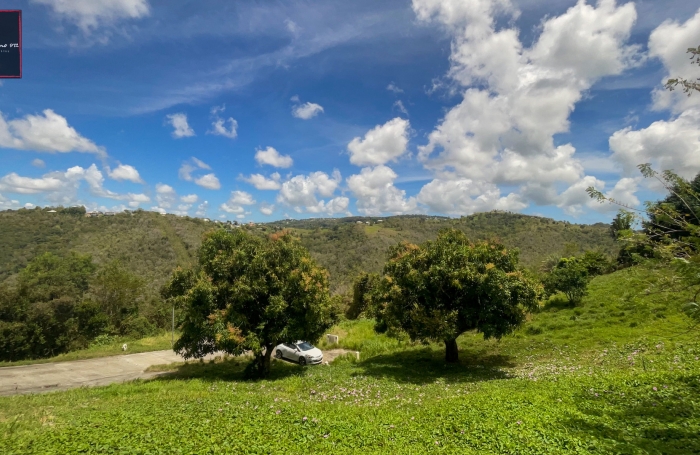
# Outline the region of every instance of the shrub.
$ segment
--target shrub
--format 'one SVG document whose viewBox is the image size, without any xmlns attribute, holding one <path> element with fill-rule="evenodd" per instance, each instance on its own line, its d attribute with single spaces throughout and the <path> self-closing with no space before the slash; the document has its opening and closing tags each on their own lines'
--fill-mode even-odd
<svg viewBox="0 0 700 455">
<path fill-rule="evenodd" d="M 544 278 L 543 283 L 546 291 L 548 295 L 552 295 L 557 292 L 561 292 L 565 294 L 571 304 L 578 304 L 586 294 L 589 279 L 589 275 L 587 269 L 580 259 L 573 257 L 568 258 L 562 258 L 554 269 Z"/>
</svg>

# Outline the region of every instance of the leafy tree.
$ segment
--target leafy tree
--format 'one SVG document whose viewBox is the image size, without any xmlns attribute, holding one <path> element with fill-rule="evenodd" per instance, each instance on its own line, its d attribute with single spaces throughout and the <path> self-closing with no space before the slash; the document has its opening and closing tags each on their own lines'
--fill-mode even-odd
<svg viewBox="0 0 700 455">
<path fill-rule="evenodd" d="M 620 235 L 632 230 L 635 217 L 633 213 L 626 210 L 621 210 L 615 217 L 611 223 L 610 228 L 610 233 L 613 239 L 617 240 Z"/>
<path fill-rule="evenodd" d="M 629 231 L 619 237 L 630 251 L 643 251 L 646 257 L 653 257 L 670 263 L 675 273 L 669 282 L 661 283 L 664 292 L 685 292 L 690 291 L 694 293 L 691 301 L 685 307 L 689 315 L 700 322 L 700 307 L 697 302 L 700 291 L 700 201 L 700 173 L 691 182 L 668 170 L 660 173 L 651 168 L 650 164 L 643 164 L 638 166 L 645 178 L 656 178 L 670 194 L 662 201 L 645 203 L 645 210 L 624 207 L 636 212 L 635 219 L 642 222 L 643 231 Z M 591 186 L 588 190 L 589 195 L 601 202 L 607 202 L 623 206 L 624 204 L 609 198 Z"/>
<path fill-rule="evenodd" d="M 87 289 L 96 268 L 90 255 L 81 255 L 72 252 L 68 256 L 63 257 L 47 252 L 35 258 L 20 272 L 18 281 L 20 295 L 32 302 L 53 300 L 65 296 L 76 297 L 81 296 Z"/>
<path fill-rule="evenodd" d="M 581 259 L 574 257 L 568 258 L 561 258 L 559 262 L 549 274 L 544 278 L 543 283 L 547 294 L 551 295 L 557 292 L 561 292 L 565 294 L 572 305 L 578 304 L 586 294 L 589 277 L 589 273 L 585 264 Z"/>
<path fill-rule="evenodd" d="M 589 251 L 584 251 L 584 254 L 578 258 L 581 263 L 586 270 L 589 277 L 593 277 L 610 273 L 614 270 L 614 265 L 611 261 L 608 255 L 601 251 Z"/>
<path fill-rule="evenodd" d="M 187 270 L 177 268 L 164 292 L 164 297 L 173 299 L 183 312 L 180 324 L 182 335 L 175 344 L 175 350 L 186 358 L 197 358 L 219 350 L 235 356 L 251 350 L 255 359 L 247 371 L 252 375 L 260 377 L 269 374 L 272 350 L 279 343 L 300 340 L 316 341 L 337 319 L 330 297 L 327 272 L 316 265 L 305 248 L 285 230 L 265 238 L 261 238 L 238 229 L 231 232 L 220 230 L 206 235 L 199 252 L 199 263 L 196 268 Z"/>
<path fill-rule="evenodd" d="M 370 298 L 371 294 L 376 287 L 380 278 L 378 274 L 362 272 L 354 279 L 353 286 L 352 301 L 346 313 L 346 317 L 349 319 L 356 319 L 362 315 L 368 308 L 370 304 Z"/>
<path fill-rule="evenodd" d="M 73 215 L 83 216 L 86 214 L 86 210 L 84 206 L 78 206 L 76 207 L 71 207 L 65 208 L 60 211 L 60 213 L 64 214 Z"/>
<path fill-rule="evenodd" d="M 518 250 L 507 250 L 501 243 L 485 241 L 471 243 L 463 232 L 453 229 L 447 229 L 440 232 L 436 240 L 417 245 L 403 242 L 390 249 L 388 261 L 384 268 L 384 274 L 373 297 L 375 313 L 381 325 L 386 324 L 389 328 L 405 330 L 412 340 L 432 340 L 445 342 L 447 362 L 458 362 L 457 337 L 466 331 L 476 330 L 482 333 L 486 339 L 493 337 L 498 338 L 510 333 L 523 323 L 526 313 L 537 307 L 541 286 L 517 269 L 518 259 Z"/>
<path fill-rule="evenodd" d="M 639 210 L 607 197 L 593 187 L 586 189 L 590 196 L 600 202 L 608 202 L 624 207 L 628 213 L 635 212 L 634 219 L 642 224 L 643 231 L 621 231 L 618 240 L 628 244 L 628 248 L 638 251 L 649 251 L 649 257 L 672 259 L 673 257 L 688 258 L 696 254 L 700 249 L 700 193 L 695 187 L 700 184 L 700 173 L 691 183 L 669 169 L 659 174 L 647 163 L 638 166 L 644 177 L 654 178 L 662 184 L 669 194 L 663 201 L 646 201 L 644 210 Z"/>
<path fill-rule="evenodd" d="M 99 309 L 82 301 L 85 292 L 95 269 L 90 257 L 73 254 L 63 257 L 49 253 L 45 253 L 33 259 L 20 273 L 15 287 L 5 286 L 0 287 L 0 360 L 17 360 L 28 358 L 46 357 L 86 346 L 87 342 L 103 331 L 105 323 L 104 316 Z"/>
<path fill-rule="evenodd" d="M 697 235 L 693 235 L 692 229 L 684 229 L 683 222 L 693 225 L 700 225 L 700 177 L 700 173 L 691 181 L 687 181 L 672 173 L 666 173 L 662 180 L 666 177 L 665 183 L 668 187 L 669 194 L 662 200 L 651 205 L 647 211 L 648 220 L 643 221 L 644 228 L 647 235 L 667 237 L 675 241 L 686 243 L 688 247 L 694 251 L 700 251 L 700 245 Z M 655 175 L 650 168 L 645 171 L 650 176 Z"/>
<path fill-rule="evenodd" d="M 143 299 L 144 289 L 144 283 L 142 279 L 132 273 L 118 261 L 112 261 L 99 270 L 92 283 L 91 293 L 109 319 L 112 328 L 119 333 L 124 334 L 129 332 L 124 323 L 129 319 L 137 316 L 139 303 Z"/>
</svg>

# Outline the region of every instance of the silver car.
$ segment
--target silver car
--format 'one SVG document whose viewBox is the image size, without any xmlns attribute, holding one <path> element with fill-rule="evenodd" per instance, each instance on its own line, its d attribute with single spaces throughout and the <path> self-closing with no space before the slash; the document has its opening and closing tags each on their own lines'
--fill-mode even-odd
<svg viewBox="0 0 700 455">
<path fill-rule="evenodd" d="M 303 366 L 308 364 L 312 365 L 322 363 L 323 359 L 323 355 L 322 351 L 306 341 L 298 341 L 294 343 L 284 343 L 277 346 L 276 347 L 274 352 L 275 358 L 285 360 L 296 363 Z"/>
</svg>

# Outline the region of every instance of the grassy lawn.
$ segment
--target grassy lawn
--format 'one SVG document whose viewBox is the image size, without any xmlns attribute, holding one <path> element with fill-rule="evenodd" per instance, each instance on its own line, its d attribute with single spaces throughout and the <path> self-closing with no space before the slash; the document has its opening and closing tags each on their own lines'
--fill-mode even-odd
<svg viewBox="0 0 700 455">
<path fill-rule="evenodd" d="M 25 360 L 13 362 L 0 362 L 0 368 L 4 367 L 25 365 L 90 359 L 109 356 L 120 355 L 171 349 L 171 332 L 136 340 L 116 337 L 107 344 L 99 345 L 94 345 L 86 349 L 70 352 L 49 358 L 29 360 Z M 122 351 L 122 346 L 125 342 L 128 346 L 128 351 Z M 177 340 L 178 335 L 176 332 L 175 336 Z"/>
<path fill-rule="evenodd" d="M 243 381 L 243 359 L 171 366 L 172 373 L 154 380 L 39 395 L 0 398 L 0 454 L 126 453 L 143 454 L 272 453 L 334 453 L 575 454 L 700 454 L 700 347 L 696 332 L 687 332 L 688 323 L 678 311 L 680 297 L 657 295 L 648 287 L 663 276 L 664 271 L 640 268 L 594 279 L 590 293 L 581 306 L 572 309 L 556 298 L 515 334 L 500 341 L 484 341 L 476 333 L 460 337 L 460 364 L 445 365 L 441 345 L 421 345 L 373 334 L 371 320 L 344 322 L 332 330 L 341 336 L 341 347 L 361 351 L 361 361 L 343 357 L 331 365 L 305 368 L 275 361 L 271 378 L 261 381 Z"/>
</svg>

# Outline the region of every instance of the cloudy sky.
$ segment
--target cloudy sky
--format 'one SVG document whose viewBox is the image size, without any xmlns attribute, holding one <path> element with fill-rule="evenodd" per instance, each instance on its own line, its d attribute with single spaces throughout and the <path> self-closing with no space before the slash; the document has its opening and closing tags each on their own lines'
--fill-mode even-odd
<svg viewBox="0 0 700 455">
<path fill-rule="evenodd" d="M 592 202 L 584 191 L 590 185 L 631 206 L 660 195 L 657 187 L 640 178 L 635 165 L 646 162 L 692 177 L 700 171 L 700 97 L 665 91 L 662 84 L 669 76 L 700 77 L 700 68 L 690 65 L 685 49 L 700 45 L 700 2 L 684 0 L 641 0 L 636 2 L 556 0 L 275 0 L 236 2 L 225 0 L 4 0 L 3 9 L 23 9 L 23 79 L 3 81 L 0 87 L 0 210 L 35 205 L 73 205 L 118 210 L 138 208 L 212 218 L 264 221 L 284 218 L 421 213 L 457 216 L 498 209 L 583 222 L 608 221 L 615 209 Z"/>
</svg>

